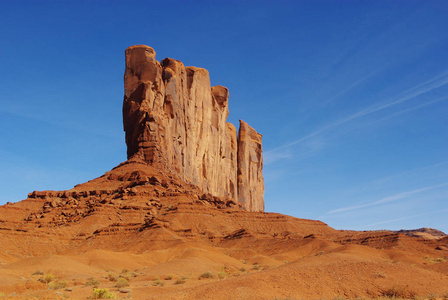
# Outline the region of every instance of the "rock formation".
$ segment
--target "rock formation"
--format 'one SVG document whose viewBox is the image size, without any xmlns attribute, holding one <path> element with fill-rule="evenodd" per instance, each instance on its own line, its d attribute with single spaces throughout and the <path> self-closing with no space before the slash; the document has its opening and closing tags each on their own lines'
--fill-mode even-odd
<svg viewBox="0 0 448 300">
<path fill-rule="evenodd" d="M 264 202 L 257 201 L 259 198 L 263 199 L 264 189 L 264 181 L 262 173 L 263 162 L 262 157 L 262 151 L 261 134 L 258 133 L 244 121 L 240 121 L 240 125 L 238 139 L 238 201 L 247 209 L 251 211 L 264 211 Z"/>
<path fill-rule="evenodd" d="M 229 93 L 227 88 L 220 86 L 211 87 L 208 71 L 202 68 L 185 67 L 182 62 L 168 58 L 158 62 L 155 57 L 155 51 L 147 45 L 130 46 L 126 51 L 125 90 L 123 109 L 123 119 L 126 138 L 128 159 L 137 157 L 154 166 L 167 169 L 187 182 L 198 186 L 203 192 L 222 197 L 226 197 L 239 201 L 248 211 L 264 211 L 264 189 L 261 135 L 245 123 L 241 122 L 238 137 L 236 129 L 232 124 L 226 122 L 229 113 L 228 106 Z"/>
</svg>

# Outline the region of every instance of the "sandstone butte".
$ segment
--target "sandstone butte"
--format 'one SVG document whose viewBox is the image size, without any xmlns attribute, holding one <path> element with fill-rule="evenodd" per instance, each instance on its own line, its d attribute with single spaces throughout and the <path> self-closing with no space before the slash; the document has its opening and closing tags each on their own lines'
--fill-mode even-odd
<svg viewBox="0 0 448 300">
<path fill-rule="evenodd" d="M 185 66 L 179 61 L 168 59 L 156 62 L 154 50 L 145 46 L 133 46 L 126 50 L 125 92 L 123 112 L 129 159 L 103 175 L 66 191 L 33 191 L 25 200 L 0 206 L 0 299 L 86 299 L 93 296 L 93 287 L 107 288 L 119 298 L 128 299 L 285 299 L 400 298 L 441 299 L 448 296 L 448 235 L 433 229 L 395 231 L 352 231 L 336 230 L 319 221 L 301 219 L 263 211 L 263 190 L 261 136 L 245 123 L 241 122 L 238 136 L 234 127 L 227 122 L 229 92 L 223 87 L 210 87 L 207 70 Z"/>
<path fill-rule="evenodd" d="M 238 135 L 234 125 L 226 122 L 229 112 L 228 106 L 229 90 L 222 86 L 211 87 L 208 71 L 202 68 L 186 67 L 180 61 L 167 58 L 158 63 L 155 51 L 150 47 L 142 45 L 129 47 L 126 51 L 126 68 L 124 77 L 125 91 L 123 110 L 123 120 L 126 137 L 128 159 L 136 157 L 152 165 L 169 170 L 186 182 L 196 185 L 204 192 L 217 196 L 236 200 L 248 211 L 264 211 L 264 184 L 262 172 L 263 165 L 261 135 L 246 123 L 241 121 Z"/>
</svg>

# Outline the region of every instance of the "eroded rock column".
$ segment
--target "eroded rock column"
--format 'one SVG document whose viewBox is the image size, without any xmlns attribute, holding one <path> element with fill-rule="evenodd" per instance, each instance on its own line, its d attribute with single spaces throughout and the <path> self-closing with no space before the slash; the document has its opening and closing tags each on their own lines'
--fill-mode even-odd
<svg viewBox="0 0 448 300">
<path fill-rule="evenodd" d="M 238 200 L 248 211 L 264 211 L 264 181 L 262 171 L 263 167 L 262 146 L 262 135 L 258 133 L 246 123 L 240 120 L 240 125 L 238 139 Z"/>
<path fill-rule="evenodd" d="M 237 160 L 245 160 L 250 156 L 243 154 L 257 145 L 251 142 L 242 142 L 241 137 L 246 141 L 253 130 L 241 129 L 239 141 L 234 125 L 226 122 L 229 112 L 228 108 L 229 90 L 222 86 L 211 87 L 208 70 L 195 67 L 185 67 L 182 62 L 167 58 L 158 63 L 155 52 L 151 47 L 139 45 L 130 47 L 126 50 L 125 91 L 123 107 L 123 120 L 126 137 L 128 159 L 134 157 L 139 157 L 148 163 L 168 170 L 188 182 L 196 185 L 205 192 L 222 197 L 227 197 L 240 201 L 249 210 L 263 211 L 263 188 L 259 188 L 262 183 L 261 134 L 259 139 L 258 164 L 255 170 L 252 165 L 255 159 L 248 162 Z M 238 196 L 240 187 L 244 190 L 243 196 Z M 252 184 L 256 184 L 255 192 L 251 192 Z M 240 168 L 245 175 L 238 175 Z M 246 176 L 255 176 L 254 179 L 244 178 Z"/>
</svg>

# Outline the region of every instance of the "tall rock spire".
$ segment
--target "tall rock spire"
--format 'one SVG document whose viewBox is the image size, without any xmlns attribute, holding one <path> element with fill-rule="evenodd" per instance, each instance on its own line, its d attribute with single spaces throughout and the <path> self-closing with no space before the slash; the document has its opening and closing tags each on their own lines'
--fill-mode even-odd
<svg viewBox="0 0 448 300">
<path fill-rule="evenodd" d="M 238 173 L 237 177 L 238 181 L 238 200 L 248 211 L 264 211 L 264 201 L 259 201 L 259 199 L 263 199 L 264 191 L 264 180 L 262 172 L 263 165 L 262 146 L 262 135 L 257 132 L 245 122 L 240 120 L 240 125 L 238 139 L 238 157 L 237 161 L 238 169 Z"/>
<path fill-rule="evenodd" d="M 202 68 L 185 67 L 182 62 L 168 58 L 158 62 L 155 57 L 155 52 L 150 46 L 138 45 L 126 49 L 126 68 L 124 78 L 125 91 L 123 107 L 123 121 L 126 134 L 127 152 L 128 158 L 138 157 L 150 164 L 168 169 L 189 183 L 195 184 L 205 192 L 216 196 L 232 198 L 241 203 L 248 211 L 264 211 L 261 136 L 245 123 L 238 140 L 236 128 L 231 124 L 226 122 L 229 112 L 228 108 L 229 92 L 227 88 L 220 86 L 211 87 L 208 71 Z M 258 158 L 255 168 L 255 161 L 251 154 L 255 151 Z M 248 136 L 258 136 L 257 142 L 252 141 Z"/>
</svg>

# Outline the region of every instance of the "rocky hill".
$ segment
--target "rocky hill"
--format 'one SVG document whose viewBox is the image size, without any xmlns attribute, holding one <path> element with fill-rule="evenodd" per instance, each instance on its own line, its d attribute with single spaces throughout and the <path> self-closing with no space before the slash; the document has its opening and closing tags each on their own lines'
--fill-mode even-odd
<svg viewBox="0 0 448 300">
<path fill-rule="evenodd" d="M 446 237 L 447 235 L 443 232 L 439 230 L 431 228 L 419 228 L 421 229 L 407 230 L 401 230 L 397 232 L 400 233 L 410 236 L 420 237 L 426 239 L 438 239 Z"/>
</svg>

